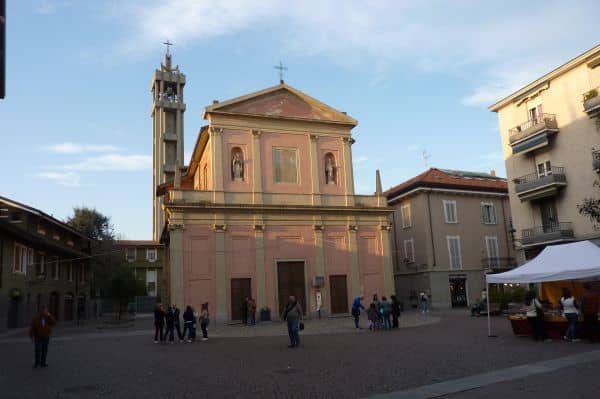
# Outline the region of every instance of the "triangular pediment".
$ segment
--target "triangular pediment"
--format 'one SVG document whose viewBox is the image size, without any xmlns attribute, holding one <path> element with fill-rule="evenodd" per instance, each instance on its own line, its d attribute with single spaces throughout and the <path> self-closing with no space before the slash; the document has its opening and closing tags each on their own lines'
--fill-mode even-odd
<svg viewBox="0 0 600 399">
<path fill-rule="evenodd" d="M 271 88 L 223 102 L 214 104 L 205 109 L 205 113 L 222 113 L 277 118 L 284 118 L 337 123 L 356 125 L 357 121 L 345 114 L 285 84 L 281 84 Z"/>
</svg>

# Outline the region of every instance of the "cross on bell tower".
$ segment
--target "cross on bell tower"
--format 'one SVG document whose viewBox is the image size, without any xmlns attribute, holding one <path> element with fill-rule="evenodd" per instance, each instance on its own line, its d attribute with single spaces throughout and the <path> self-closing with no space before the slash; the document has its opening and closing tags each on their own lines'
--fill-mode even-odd
<svg viewBox="0 0 600 399">
<path fill-rule="evenodd" d="M 288 68 L 283 66 L 282 62 L 280 61 L 279 65 L 274 66 L 274 69 L 277 69 L 279 72 L 280 83 L 282 84 L 284 83 L 283 74 L 285 73 L 283 72 L 288 70 Z"/>
<path fill-rule="evenodd" d="M 184 161 L 183 118 L 186 107 L 184 100 L 184 88 L 186 81 L 185 75 L 181 73 L 178 66 L 172 67 L 170 47 L 174 44 L 167 40 L 163 44 L 167 45 L 164 61 L 153 73 L 151 86 L 152 96 L 152 104 L 151 115 L 153 122 L 153 184 L 152 188 L 153 204 L 153 239 L 158 241 L 165 223 L 164 212 L 162 208 L 163 197 L 156 197 L 156 190 L 162 184 L 173 181 Z"/>
</svg>

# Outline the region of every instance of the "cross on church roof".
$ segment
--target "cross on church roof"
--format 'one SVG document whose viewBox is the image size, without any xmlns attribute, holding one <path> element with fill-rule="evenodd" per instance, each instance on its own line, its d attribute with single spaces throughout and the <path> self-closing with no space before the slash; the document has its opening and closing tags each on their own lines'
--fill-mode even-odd
<svg viewBox="0 0 600 399">
<path fill-rule="evenodd" d="M 280 61 L 279 65 L 273 67 L 279 71 L 280 83 L 284 83 L 283 76 L 284 71 L 287 71 L 288 69 L 288 68 L 283 66 L 282 62 Z"/>
<path fill-rule="evenodd" d="M 169 55 L 170 53 L 170 46 L 171 46 L 174 44 L 168 40 L 167 41 L 162 43 L 162 44 L 166 45 L 167 49 L 166 54 Z"/>
</svg>

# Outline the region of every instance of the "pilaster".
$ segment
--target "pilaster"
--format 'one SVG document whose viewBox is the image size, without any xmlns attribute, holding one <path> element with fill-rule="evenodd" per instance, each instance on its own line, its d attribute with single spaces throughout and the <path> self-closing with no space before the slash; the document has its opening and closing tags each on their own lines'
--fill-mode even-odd
<svg viewBox="0 0 600 399">
<path fill-rule="evenodd" d="M 354 206 L 354 192 L 355 194 L 354 185 L 353 171 L 352 152 L 351 147 L 355 140 L 350 137 L 345 137 L 341 139 L 344 141 L 343 152 L 345 171 L 344 175 L 345 177 L 345 183 L 346 205 L 350 206 Z"/>
<path fill-rule="evenodd" d="M 382 245 L 383 269 L 384 288 L 384 292 L 388 294 L 395 293 L 395 289 L 393 268 L 393 264 L 391 254 L 390 235 L 390 231 L 391 227 L 389 223 L 385 223 L 380 226 L 380 237 Z"/>
<path fill-rule="evenodd" d="M 321 205 L 320 190 L 319 167 L 319 160 L 317 148 L 317 143 L 319 136 L 310 133 L 310 162 L 311 168 L 312 190 L 312 205 L 318 206 Z"/>
<path fill-rule="evenodd" d="M 263 200 L 262 191 L 263 191 L 262 184 L 261 156 L 260 143 L 260 137 L 262 132 L 259 130 L 252 130 L 252 170 L 253 174 L 252 178 L 253 182 L 253 204 L 262 204 Z"/>
<path fill-rule="evenodd" d="M 181 215 L 173 214 L 169 223 L 169 237 L 170 241 L 169 248 L 169 255 L 170 259 L 169 264 L 169 280 L 170 302 L 176 304 L 180 307 L 184 305 L 184 295 L 183 256 L 183 234 L 184 226 Z"/>
<path fill-rule="evenodd" d="M 215 234 L 215 240 L 216 286 L 216 319 L 219 321 L 225 321 L 228 319 L 227 304 L 227 292 L 225 246 L 225 237 L 226 225 L 222 224 L 221 225 L 215 224 L 213 227 Z"/>
<path fill-rule="evenodd" d="M 350 225 L 348 231 L 348 248 L 350 252 L 351 260 L 350 264 L 351 280 L 352 298 L 358 297 L 361 293 L 360 278 L 360 273 L 358 259 L 358 248 L 357 227 L 354 225 Z"/>
<path fill-rule="evenodd" d="M 313 225 L 315 245 L 315 252 L 316 250 L 315 259 L 316 263 L 315 267 L 316 271 L 316 276 L 319 276 L 325 278 L 325 269 L 324 246 L 324 227 L 322 223 L 321 218 L 315 218 L 315 224 Z M 328 297 L 327 286 L 325 283 L 319 290 L 321 293 L 321 302 L 322 306 L 328 303 L 327 298 Z M 313 309 L 316 309 L 316 300 L 315 296 L 311 294 L 311 301 L 315 301 L 313 305 Z M 328 310 L 323 308 L 322 310 Z"/>
<path fill-rule="evenodd" d="M 210 127 L 210 136 L 212 144 L 211 148 L 212 150 L 212 170 L 214 193 L 213 201 L 216 203 L 224 203 L 223 184 L 223 166 L 222 133 L 223 129 L 216 127 Z"/>
<path fill-rule="evenodd" d="M 255 243 L 256 285 L 257 309 L 260 309 L 267 306 L 266 295 L 265 267 L 264 246 L 264 225 L 262 222 L 254 225 L 255 239 Z"/>
</svg>

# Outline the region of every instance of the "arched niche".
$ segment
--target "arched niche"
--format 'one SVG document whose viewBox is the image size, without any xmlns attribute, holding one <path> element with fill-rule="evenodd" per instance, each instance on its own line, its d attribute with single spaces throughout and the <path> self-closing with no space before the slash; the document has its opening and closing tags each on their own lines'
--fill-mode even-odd
<svg viewBox="0 0 600 399">
<path fill-rule="evenodd" d="M 244 181 L 244 156 L 242 150 L 238 147 L 234 147 L 231 151 L 231 177 L 232 181 Z"/>
<path fill-rule="evenodd" d="M 333 185 L 337 184 L 337 166 L 336 162 L 335 157 L 331 152 L 325 153 L 324 161 L 325 184 L 329 185 Z"/>
</svg>

